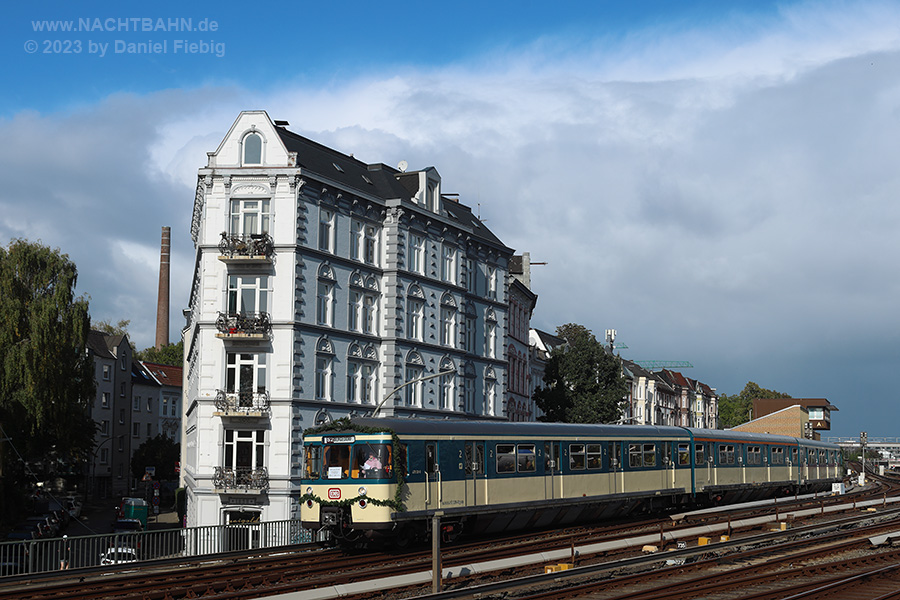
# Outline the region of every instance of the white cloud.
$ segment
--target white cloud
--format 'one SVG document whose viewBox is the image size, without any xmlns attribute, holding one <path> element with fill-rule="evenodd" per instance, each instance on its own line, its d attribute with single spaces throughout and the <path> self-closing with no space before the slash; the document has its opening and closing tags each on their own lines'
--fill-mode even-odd
<svg viewBox="0 0 900 600">
<path fill-rule="evenodd" d="M 139 348 L 152 344 L 160 225 L 173 226 L 173 316 L 186 303 L 193 263 L 189 228 L 196 174 L 241 109 L 266 109 L 272 118 L 291 120 L 293 130 L 367 161 L 438 167 L 447 192 L 457 192 L 507 244 L 550 264 L 534 268 L 538 328 L 576 320 L 599 332 L 614 326 L 632 358 L 678 358 L 706 367 L 692 374 L 731 394 L 762 372 L 780 376 L 792 371 L 783 364 L 807 352 L 817 364 L 795 365 L 793 395 L 810 395 L 824 373 L 846 358 L 850 339 L 894 350 L 874 360 L 896 359 L 899 334 L 891 300 L 898 297 L 896 269 L 900 182 L 893 155 L 900 128 L 900 8 L 888 3 L 834 3 L 802 3 L 763 23 L 735 17 L 710 29 L 690 26 L 647 29 L 621 39 L 541 39 L 531 47 L 486 57 L 482 63 L 371 76 L 318 89 L 289 84 L 268 95 L 232 88 L 113 97 L 95 107 L 53 115 L 24 113 L 1 123 L 0 172 L 7 183 L 0 198 L 2 235 L 39 238 L 70 253 L 78 264 L 97 319 L 131 318 Z M 791 388 L 761 379 L 764 387 Z"/>
</svg>

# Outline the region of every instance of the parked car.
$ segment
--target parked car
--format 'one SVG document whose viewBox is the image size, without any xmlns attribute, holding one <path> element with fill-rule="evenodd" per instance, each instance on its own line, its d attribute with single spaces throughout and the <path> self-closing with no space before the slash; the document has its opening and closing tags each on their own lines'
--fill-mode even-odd
<svg viewBox="0 0 900 600">
<path fill-rule="evenodd" d="M 137 551 L 133 548 L 129 547 L 113 547 L 100 554 L 100 565 L 113 565 L 134 562 L 138 561 Z"/>
</svg>

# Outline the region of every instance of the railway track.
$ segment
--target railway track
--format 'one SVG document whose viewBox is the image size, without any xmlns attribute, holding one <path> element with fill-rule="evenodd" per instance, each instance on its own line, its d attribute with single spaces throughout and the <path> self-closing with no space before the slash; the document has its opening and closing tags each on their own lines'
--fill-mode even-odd
<svg viewBox="0 0 900 600">
<path fill-rule="evenodd" d="M 9 585 L 0 582 L 0 600 L 57 600 L 61 599 L 176 600 L 182 598 L 252 598 L 373 580 L 389 575 L 400 575 L 426 571 L 431 568 L 431 554 L 426 551 L 401 554 L 373 553 L 347 555 L 337 551 L 311 551 L 299 548 L 295 550 L 201 561 L 171 560 L 112 573 L 95 570 L 15 582 Z M 638 522 L 574 528 L 540 534 L 508 536 L 447 547 L 443 553 L 443 566 L 454 568 L 480 561 L 494 561 L 526 554 L 593 544 L 612 543 L 621 538 L 660 535 L 662 540 L 678 538 L 681 529 L 730 521 L 736 527 L 729 534 L 740 534 L 739 523 L 765 510 L 772 512 L 773 508 L 755 506 L 744 510 L 732 510 L 728 514 L 685 516 L 680 524 L 674 524 L 670 518 L 656 518 Z M 846 496 L 838 499 L 826 498 L 805 499 L 777 505 L 781 514 L 806 508 L 824 508 L 836 502 L 849 503 Z M 605 558 L 622 556 L 634 550 L 605 552 Z M 886 496 L 886 488 L 868 495 L 875 498 Z M 863 495 L 857 495 L 857 502 L 863 502 Z"/>
</svg>

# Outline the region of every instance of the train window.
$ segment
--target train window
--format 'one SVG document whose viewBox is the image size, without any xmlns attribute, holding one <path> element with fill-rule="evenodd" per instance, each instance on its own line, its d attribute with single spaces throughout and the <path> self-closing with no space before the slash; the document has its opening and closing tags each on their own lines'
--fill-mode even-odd
<svg viewBox="0 0 900 600">
<path fill-rule="evenodd" d="M 655 444 L 643 444 L 643 467 L 656 467 L 656 448 Z"/>
<path fill-rule="evenodd" d="M 798 464 L 798 448 L 792 448 L 792 453 L 791 451 L 792 459 L 792 464 Z"/>
<path fill-rule="evenodd" d="M 690 453 L 689 444 L 685 443 L 678 443 L 678 466 L 685 466 L 690 465 Z"/>
<path fill-rule="evenodd" d="M 698 466 L 705 464 L 706 460 L 705 452 L 705 448 L 703 444 L 695 444 L 695 464 Z"/>
<path fill-rule="evenodd" d="M 771 450 L 771 460 L 772 464 L 777 465 L 781 465 L 785 464 L 784 448 L 780 447 L 772 447 Z"/>
<path fill-rule="evenodd" d="M 425 449 L 425 469 L 426 473 L 430 474 L 434 474 L 436 471 L 436 461 L 435 444 L 426 444 Z"/>
<path fill-rule="evenodd" d="M 517 446 L 517 468 L 519 472 L 534 472 L 536 468 L 535 453 L 535 444 L 521 444 Z"/>
<path fill-rule="evenodd" d="M 392 475 L 392 446 L 387 444 L 357 444 L 354 449 L 355 454 L 352 475 L 353 478 L 390 478 Z"/>
<path fill-rule="evenodd" d="M 735 464 L 735 449 L 734 445 L 719 445 L 719 465 L 731 465 Z"/>
<path fill-rule="evenodd" d="M 748 446 L 747 451 L 747 461 L 749 465 L 761 465 L 762 461 L 761 446 Z"/>
<path fill-rule="evenodd" d="M 583 470 L 585 467 L 585 446 L 582 444 L 572 444 L 569 446 L 570 462 L 570 469 L 575 470 Z"/>
<path fill-rule="evenodd" d="M 324 460 L 327 467 L 326 474 L 326 479 L 341 479 L 349 476 L 350 468 L 350 446 L 346 445 L 330 445 L 325 447 L 324 454 Z"/>
<path fill-rule="evenodd" d="M 641 444 L 629 444 L 629 466 L 633 468 L 638 468 L 642 466 Z"/>
<path fill-rule="evenodd" d="M 498 444 L 496 447 L 496 469 L 498 473 L 516 472 L 516 466 L 515 445 L 509 444 Z"/>
<path fill-rule="evenodd" d="M 306 446 L 306 472 L 305 474 L 307 479 L 319 479 L 322 466 L 322 446 Z"/>
<path fill-rule="evenodd" d="M 826 454 L 825 450 L 820 450 L 819 453 L 819 464 L 823 464 L 821 465 L 827 464 L 826 458 Z"/>
<path fill-rule="evenodd" d="M 599 444 L 589 444 L 586 448 L 586 460 L 587 468 L 590 469 L 597 470 L 602 468 L 602 446 Z"/>
</svg>

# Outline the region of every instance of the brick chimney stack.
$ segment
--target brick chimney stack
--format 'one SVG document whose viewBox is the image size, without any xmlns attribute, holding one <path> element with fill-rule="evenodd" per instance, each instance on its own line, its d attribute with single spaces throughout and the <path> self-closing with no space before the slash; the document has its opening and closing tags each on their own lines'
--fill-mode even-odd
<svg viewBox="0 0 900 600">
<path fill-rule="evenodd" d="M 162 227 L 158 296 L 156 335 L 156 342 L 155 347 L 159 349 L 168 344 L 169 322 L 169 295 L 170 273 L 170 227 Z"/>
</svg>

